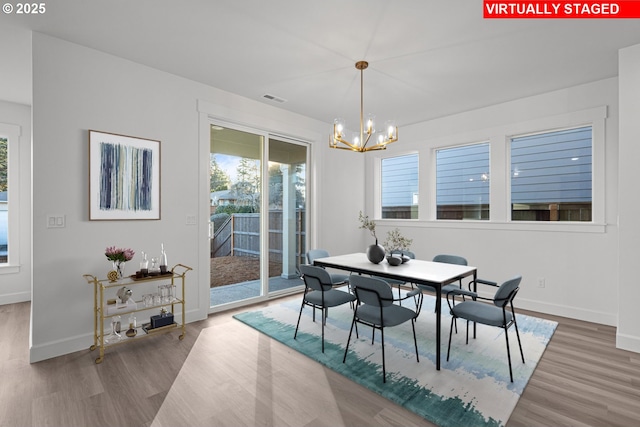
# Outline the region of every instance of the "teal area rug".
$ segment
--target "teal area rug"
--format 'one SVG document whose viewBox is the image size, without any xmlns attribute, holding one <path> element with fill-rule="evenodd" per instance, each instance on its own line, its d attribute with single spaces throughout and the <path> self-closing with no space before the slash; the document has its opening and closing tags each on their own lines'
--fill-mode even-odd
<svg viewBox="0 0 640 427">
<path fill-rule="evenodd" d="M 387 382 L 383 384 L 380 333 L 376 332 L 376 343 L 371 344 L 371 329 L 359 325 L 359 339 L 353 334 L 346 363 L 342 362 L 353 313 L 348 304 L 330 309 L 325 330 L 325 352 L 321 353 L 321 334 L 320 311 L 313 323 L 311 307 L 304 307 L 297 338 L 293 339 L 301 300 L 293 300 L 254 311 L 237 314 L 235 318 L 432 422 L 440 426 L 500 426 L 505 425 L 555 330 L 558 323 L 518 313 L 517 318 L 526 364 L 521 363 L 514 327 L 510 329 L 514 383 L 510 382 L 505 343 L 504 331 L 499 328 L 477 325 L 477 340 L 470 338 L 469 345 L 465 345 L 465 323 L 459 320 L 459 333 L 453 336 L 450 361 L 446 362 L 446 350 L 450 321 L 448 313 L 442 316 L 442 358 L 440 372 L 435 369 L 435 298 L 425 295 L 422 311 L 416 324 L 420 362 L 416 361 L 410 322 L 385 330 L 385 347 Z M 443 312 L 447 304 L 443 299 Z"/>
</svg>

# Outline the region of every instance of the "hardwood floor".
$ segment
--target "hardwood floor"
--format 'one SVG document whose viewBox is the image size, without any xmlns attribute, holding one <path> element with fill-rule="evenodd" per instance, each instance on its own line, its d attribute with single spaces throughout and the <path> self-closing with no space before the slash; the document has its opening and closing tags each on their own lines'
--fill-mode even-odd
<svg viewBox="0 0 640 427">
<path fill-rule="evenodd" d="M 230 317 L 237 311 L 216 314 L 203 321 L 189 324 L 186 339 L 179 341 L 175 332 L 107 350 L 104 363 L 97 365 L 93 362 L 98 352 L 82 351 L 34 364 L 28 362 L 30 303 L 0 306 L 0 426 L 165 426 L 188 425 L 180 422 L 197 410 L 205 414 L 199 424 L 215 426 L 430 426 L 427 421 L 242 324 Z M 615 349 L 615 328 L 601 325 L 527 312 L 526 313 L 559 321 L 559 326 L 507 425 L 518 426 L 640 426 L 640 354 Z M 196 358 L 195 363 L 216 363 L 216 377 L 202 378 L 197 371 L 180 373 L 188 381 L 175 381 L 187 357 Z M 177 408 L 162 404 L 169 392 L 180 394 L 180 387 L 198 387 L 200 399 L 181 403 Z M 202 339 L 195 343 L 202 330 Z"/>
</svg>

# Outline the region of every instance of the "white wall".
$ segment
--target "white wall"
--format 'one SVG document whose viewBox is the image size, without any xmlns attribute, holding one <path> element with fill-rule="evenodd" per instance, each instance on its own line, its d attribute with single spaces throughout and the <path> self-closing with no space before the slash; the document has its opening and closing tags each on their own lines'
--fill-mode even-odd
<svg viewBox="0 0 640 427">
<path fill-rule="evenodd" d="M 103 53 L 40 34 L 34 33 L 33 38 L 33 236 L 32 362 L 87 348 L 92 344 L 92 288 L 81 276 L 87 272 L 104 278 L 110 266 L 104 255 L 105 247 L 111 245 L 130 247 L 137 251 L 157 252 L 162 241 L 167 249 L 170 264 L 179 262 L 195 268 L 187 277 L 187 322 L 207 317 L 209 280 L 207 227 L 208 193 L 202 183 L 208 180 L 208 145 L 201 143 L 203 112 L 210 108 L 219 117 L 238 122 L 267 127 L 282 134 L 295 136 L 303 129 L 306 137 L 313 135 L 326 144 L 326 125 L 300 116 Z M 161 221 L 88 221 L 88 129 L 161 140 L 162 217 Z M 345 195 L 316 205 L 333 214 L 315 218 L 314 226 L 319 230 L 329 229 L 327 222 L 341 215 L 349 197 Z M 66 227 L 59 229 L 46 229 L 46 215 L 65 215 Z M 327 177 L 313 191 L 322 197 L 338 178 Z M 197 226 L 185 225 L 186 216 L 196 214 L 200 218 Z M 336 159 L 337 171 L 345 170 L 350 163 L 344 158 Z M 324 144 L 313 150 L 317 158 L 322 158 L 328 150 Z M 129 274 L 134 273 L 139 257 L 126 267 Z M 318 240 L 324 244 L 331 240 L 324 237 Z M 357 207 L 347 208 L 354 212 L 357 219 Z M 203 103 L 209 107 L 198 110 Z"/>
<path fill-rule="evenodd" d="M 638 166 L 640 155 L 640 44 L 620 50 L 619 59 L 620 120 L 619 125 L 620 138 L 619 161 L 619 225 L 620 229 L 619 250 L 619 318 L 617 334 L 617 346 L 629 350 L 640 352 L 640 332 L 638 326 L 640 322 L 640 311 L 637 304 L 640 299 L 640 287 L 638 283 L 637 269 L 640 256 L 640 223 L 638 219 L 640 211 L 640 200 L 638 186 L 640 179 L 640 170 Z"/>
<path fill-rule="evenodd" d="M 471 265 L 477 266 L 480 277 L 498 281 L 503 281 L 517 274 L 523 275 L 521 291 L 518 295 L 518 307 L 611 325 L 617 324 L 618 307 L 617 294 L 618 233 L 617 224 L 618 94 L 617 78 L 606 80 L 506 103 L 419 124 L 401 129 L 403 137 L 397 148 L 405 151 L 418 150 L 421 154 L 422 172 L 425 176 L 433 171 L 433 162 L 423 159 L 445 143 L 452 144 L 479 142 L 496 135 L 503 135 L 507 128 L 518 127 L 526 128 L 531 120 L 545 121 L 587 110 L 609 111 L 605 124 L 606 152 L 604 183 L 605 199 L 605 224 L 574 227 L 560 224 L 509 224 L 506 220 L 508 211 L 492 212 L 492 221 L 379 221 L 379 237 L 396 226 L 406 231 L 407 235 L 415 240 L 411 249 L 422 258 L 429 259 L 440 252 L 465 256 Z M 499 198 L 506 200 L 505 179 L 494 178 L 509 176 L 506 151 L 507 144 L 504 138 L 493 141 L 500 146 L 492 150 L 491 178 L 492 191 L 500 192 Z M 421 218 L 427 218 L 434 191 L 433 179 L 421 175 L 420 211 Z M 372 185 L 367 190 L 367 210 L 373 212 Z M 377 158 L 371 156 L 367 165 L 367 175 L 371 175 Z M 538 278 L 545 278 L 545 288 L 538 288 Z"/>
<path fill-rule="evenodd" d="M 19 167 L 19 188 L 10 182 L 10 191 L 19 192 L 19 213 L 18 224 L 20 240 L 17 263 L 12 258 L 10 266 L 0 267 L 0 305 L 31 300 L 31 201 L 30 197 L 31 175 L 30 165 L 31 151 L 31 108 L 25 105 L 8 102 L 0 101 L 0 123 L 19 126 L 20 130 L 18 145 L 19 164 L 11 164 L 11 168 Z M 10 228 L 16 226 L 12 222 Z"/>
</svg>

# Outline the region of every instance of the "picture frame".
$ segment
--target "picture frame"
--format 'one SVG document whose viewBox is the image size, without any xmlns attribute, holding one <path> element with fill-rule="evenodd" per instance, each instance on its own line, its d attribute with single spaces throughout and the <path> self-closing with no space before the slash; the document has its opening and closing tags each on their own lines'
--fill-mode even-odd
<svg viewBox="0 0 640 427">
<path fill-rule="evenodd" d="M 161 188 L 160 173 L 161 161 L 160 141 L 93 130 L 89 130 L 89 220 L 159 220 L 161 211 Z"/>
</svg>

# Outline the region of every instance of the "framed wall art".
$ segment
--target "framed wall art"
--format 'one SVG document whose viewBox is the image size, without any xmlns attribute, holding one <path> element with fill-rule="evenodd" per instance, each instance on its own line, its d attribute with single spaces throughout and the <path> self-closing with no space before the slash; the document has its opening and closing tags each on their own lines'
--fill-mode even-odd
<svg viewBox="0 0 640 427">
<path fill-rule="evenodd" d="M 160 141 L 89 130 L 89 220 L 160 220 Z"/>
</svg>

